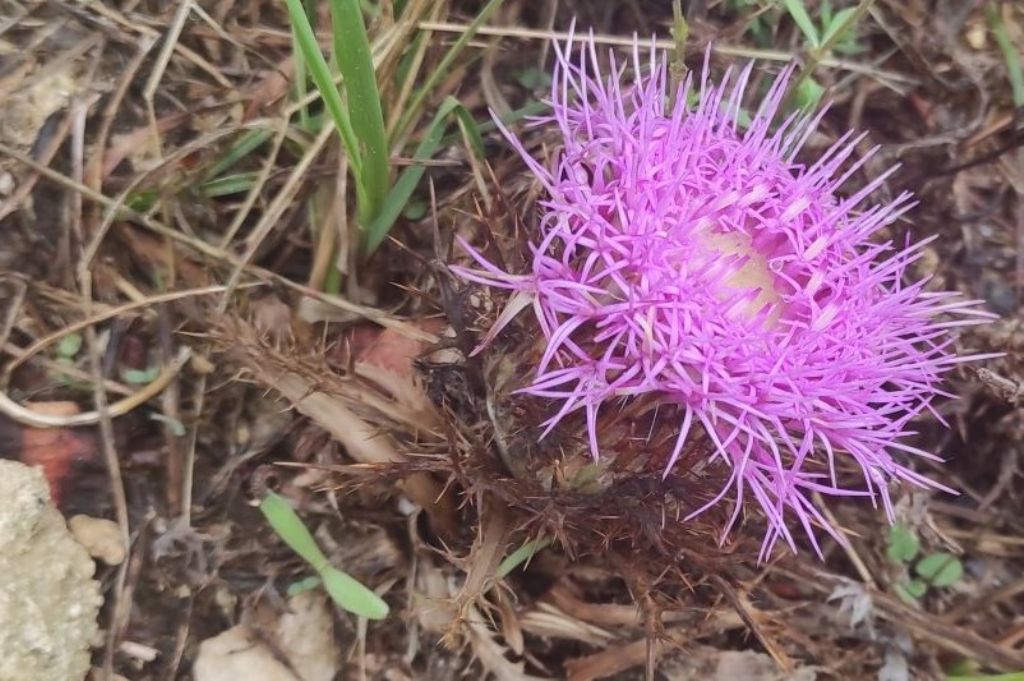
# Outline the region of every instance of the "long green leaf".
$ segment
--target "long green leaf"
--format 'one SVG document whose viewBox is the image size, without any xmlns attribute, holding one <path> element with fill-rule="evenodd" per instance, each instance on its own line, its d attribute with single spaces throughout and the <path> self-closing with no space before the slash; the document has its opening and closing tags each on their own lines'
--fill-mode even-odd
<svg viewBox="0 0 1024 681">
<path fill-rule="evenodd" d="M 220 175 L 231 168 L 240 161 L 261 146 L 272 137 L 272 133 L 268 130 L 259 129 L 246 131 L 227 151 L 215 164 L 205 171 L 204 179 L 210 180 Z"/>
<path fill-rule="evenodd" d="M 317 571 L 321 572 L 328 567 L 328 562 L 326 557 L 307 528 L 287 501 L 275 493 L 271 492 L 265 498 L 260 505 L 260 509 L 271 526 L 282 540 Z"/>
<path fill-rule="evenodd" d="M 368 39 L 359 0 L 331 0 L 330 5 L 333 31 L 335 60 L 343 78 L 350 119 L 357 141 L 362 167 L 361 179 L 366 196 L 366 202 L 359 205 L 360 226 L 364 227 L 377 216 L 388 194 L 389 182 L 388 152 L 379 92 Z"/>
<path fill-rule="evenodd" d="M 784 5 L 794 21 L 814 48 L 819 45 L 819 37 L 817 29 L 806 10 L 802 0 L 784 0 Z"/>
<path fill-rule="evenodd" d="M 292 25 L 292 34 L 294 58 L 294 93 L 295 99 L 300 102 L 304 101 L 307 94 L 307 70 L 304 58 L 298 44 L 295 25 Z M 305 132 L 310 130 L 309 110 L 307 105 L 301 105 L 298 111 L 299 125 Z"/>
<path fill-rule="evenodd" d="M 545 102 L 534 101 L 528 103 L 522 107 L 511 111 L 506 114 L 499 117 L 501 122 L 506 125 L 512 124 L 524 119 L 550 111 L 550 105 Z M 497 125 L 493 119 L 481 121 L 477 121 L 476 126 L 478 133 L 482 135 L 497 129 Z M 448 146 L 457 142 L 460 133 L 449 133 L 442 139 L 441 146 Z"/>
<path fill-rule="evenodd" d="M 459 103 L 453 108 L 452 113 L 456 116 L 465 139 L 471 151 L 477 159 L 483 159 L 484 155 L 484 145 L 483 138 L 476 120 L 468 110 Z"/>
<path fill-rule="evenodd" d="M 324 587 L 333 600 L 342 608 L 357 615 L 371 619 L 383 619 L 389 614 L 389 607 L 377 594 L 347 574 L 328 565 L 320 574 Z"/>
<path fill-rule="evenodd" d="M 340 607 L 357 615 L 373 619 L 381 619 L 387 616 L 389 609 L 386 603 L 371 590 L 344 572 L 330 565 L 311 533 L 287 501 L 272 491 L 262 501 L 260 509 L 271 526 L 282 540 L 309 564 L 318 574 L 327 592 Z"/>
<path fill-rule="evenodd" d="M 521 564 L 552 543 L 552 539 L 548 537 L 540 537 L 526 542 L 501 562 L 497 570 L 497 578 L 504 578 Z"/>
<path fill-rule="evenodd" d="M 399 119 L 392 136 L 392 141 L 399 139 L 408 126 L 419 113 L 421 107 L 427 95 L 433 93 L 441 79 L 445 76 L 452 63 L 475 35 L 484 22 L 500 5 L 503 0 L 490 0 L 461 34 L 458 39 L 447 52 L 427 80 L 414 94 L 408 106 Z"/>
<path fill-rule="evenodd" d="M 842 36 L 851 25 L 857 11 L 857 7 L 849 7 L 838 12 L 832 18 L 825 29 L 821 40 L 822 44 L 832 44 L 833 41 L 838 42 Z"/>
<path fill-rule="evenodd" d="M 458 100 L 448 96 L 439 108 L 418 147 L 413 158 L 414 163 L 406 168 L 399 177 L 385 200 L 383 210 L 369 226 L 366 231 L 367 247 L 368 253 L 373 253 L 380 245 L 401 213 L 426 170 L 424 166 L 414 162 L 429 160 L 440 145 L 446 126 L 448 116 L 459 109 L 464 109 Z"/>
<path fill-rule="evenodd" d="M 356 179 L 357 193 L 362 193 L 362 159 L 359 152 L 360 148 L 350 119 L 338 89 L 335 85 L 329 66 L 321 51 L 314 32 L 300 0 L 286 0 L 290 20 L 294 29 L 295 39 L 309 73 L 319 92 L 334 122 L 349 157 L 348 162 Z"/>
<path fill-rule="evenodd" d="M 199 188 L 203 195 L 209 198 L 213 198 L 246 192 L 253 186 L 260 174 L 256 172 L 242 172 L 218 177 L 202 183 Z"/>
<path fill-rule="evenodd" d="M 990 2 L 986 7 L 986 15 L 997 42 L 1003 55 L 1011 88 L 1013 102 L 1016 107 L 1024 107 L 1024 71 L 1022 67 L 1020 54 L 1012 42 L 1003 20 L 1000 8 L 995 2 Z"/>
</svg>

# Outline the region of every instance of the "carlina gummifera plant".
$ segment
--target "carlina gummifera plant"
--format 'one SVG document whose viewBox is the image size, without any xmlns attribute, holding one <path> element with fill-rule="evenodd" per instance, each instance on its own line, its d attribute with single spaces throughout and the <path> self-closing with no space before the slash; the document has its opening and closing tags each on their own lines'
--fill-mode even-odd
<svg viewBox="0 0 1024 681">
<path fill-rule="evenodd" d="M 667 477 L 696 427 L 710 438 L 709 459 L 728 465 L 729 479 L 713 499 L 687 516 L 692 518 L 734 493 L 735 505 L 720 538 L 724 541 L 748 498 L 760 505 L 767 523 L 760 559 L 765 559 L 781 537 L 795 552 L 794 529 L 802 529 L 820 556 L 815 526 L 844 541 L 813 501 L 813 496 L 867 497 L 894 519 L 889 487 L 893 480 L 953 492 L 907 465 L 909 457 L 939 458 L 907 443 L 912 420 L 926 410 L 942 421 L 931 403 L 939 396 L 953 397 L 939 386 L 942 374 L 960 363 L 989 356 L 955 356 L 953 329 L 993 317 L 956 293 L 926 291 L 927 279 L 905 283 L 906 270 L 921 257 L 927 240 L 913 244 L 880 238 L 880 233 L 915 205 L 907 192 L 884 205 L 863 205 L 896 168 L 892 168 L 845 198 L 838 192 L 873 154 L 851 160 L 865 134 L 845 133 L 813 163 L 797 157 L 826 111 L 794 112 L 775 125 L 793 70 L 779 74 L 750 120 L 740 115 L 752 65 L 712 83 L 707 63 L 671 93 L 666 60 L 653 46 L 644 60 L 634 44 L 631 83 L 612 53 L 604 76 L 592 36 L 572 62 L 572 40 L 557 49 L 551 96 L 552 113 L 534 124 L 559 127 L 562 149 L 550 171 L 504 126 L 502 131 L 546 190 L 528 272 L 505 272 L 464 239 L 459 242 L 477 266 L 451 268 L 465 280 L 511 292 L 508 302 L 477 350 L 487 345 L 518 313 L 531 306 L 546 343 L 525 394 L 556 401 L 541 438 L 575 412 L 584 412 L 591 455 L 600 455 L 597 422 L 601 406 L 647 394 L 678 405 L 681 424 L 664 472 Z M 862 474 L 857 485 L 840 484 L 837 460 L 854 461 Z"/>
</svg>

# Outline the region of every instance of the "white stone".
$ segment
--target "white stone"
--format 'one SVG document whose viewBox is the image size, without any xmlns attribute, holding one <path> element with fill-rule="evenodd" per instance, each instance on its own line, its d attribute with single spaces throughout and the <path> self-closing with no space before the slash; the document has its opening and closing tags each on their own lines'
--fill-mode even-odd
<svg viewBox="0 0 1024 681">
<path fill-rule="evenodd" d="M 17 462 L 0 460 L 0 534 L 0 678 L 4 681 L 81 681 L 89 671 L 90 643 L 97 630 L 96 617 L 102 601 L 98 583 L 92 579 L 95 565 L 85 549 L 73 539 L 62 517 L 50 500 L 48 486 L 41 472 Z"/>
</svg>

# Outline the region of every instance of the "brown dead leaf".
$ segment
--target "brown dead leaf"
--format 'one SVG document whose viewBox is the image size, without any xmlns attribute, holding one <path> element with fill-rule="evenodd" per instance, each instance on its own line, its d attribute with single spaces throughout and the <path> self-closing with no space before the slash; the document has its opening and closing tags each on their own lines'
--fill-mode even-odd
<svg viewBox="0 0 1024 681">
<path fill-rule="evenodd" d="M 452 594 L 448 578 L 432 560 L 427 559 L 417 562 L 416 587 L 413 591 L 413 610 L 422 629 L 428 632 L 439 634 L 447 630 L 455 618 L 456 610 L 451 600 Z"/>
<path fill-rule="evenodd" d="M 468 635 L 474 653 L 481 664 L 499 681 L 544 681 L 544 677 L 538 677 L 526 674 L 524 662 L 512 663 L 507 656 L 508 650 L 496 640 L 496 634 L 487 627 L 486 620 L 474 606 L 468 609 L 466 620 Z"/>
<path fill-rule="evenodd" d="M 580 641 L 595 646 L 603 646 L 615 639 L 614 635 L 603 629 L 573 617 L 561 611 L 548 603 L 541 603 L 536 607 L 519 616 L 522 629 L 536 636 Z"/>
<path fill-rule="evenodd" d="M 129 131 L 112 136 L 110 143 L 102 158 L 101 175 L 103 179 L 107 179 L 123 161 L 128 159 L 137 164 L 143 164 L 152 152 L 153 146 L 153 130 L 147 123 Z M 193 116 L 192 112 L 177 112 L 157 120 L 157 131 L 162 135 L 172 131 L 192 120 Z"/>
<path fill-rule="evenodd" d="M 790 672 L 780 672 L 771 657 L 765 654 L 747 650 L 743 651 L 721 650 L 707 646 L 696 646 L 687 649 L 686 653 L 672 656 L 659 665 L 659 672 L 669 681 L 687 681 L 698 678 L 710 681 L 732 681 L 736 679 L 747 681 L 814 681 L 817 677 L 817 671 L 810 667 L 803 667 Z"/>
<path fill-rule="evenodd" d="M 357 374 L 376 384 L 414 415 L 420 427 L 428 428 L 439 423 L 435 408 L 423 387 L 419 374 L 413 363 L 425 354 L 429 347 L 423 340 L 415 339 L 391 329 L 384 329 L 372 334 L 358 333 L 352 336 L 353 350 L 356 357 L 355 370 Z M 424 319 L 414 322 L 415 326 L 435 335 L 440 333 L 445 327 L 441 319 Z"/>
<path fill-rule="evenodd" d="M 371 464 L 394 463 L 404 460 L 390 437 L 362 419 L 344 404 L 339 398 L 317 390 L 311 380 L 294 373 L 283 373 L 271 378 L 267 376 L 266 383 L 278 391 L 293 404 L 298 411 L 311 419 L 344 446 L 349 455 L 358 462 Z M 400 485 L 404 493 L 415 503 L 426 509 L 437 529 L 448 537 L 458 536 L 458 526 L 455 519 L 454 503 L 435 479 L 426 473 L 415 473 L 406 477 Z"/>
<path fill-rule="evenodd" d="M 303 681 L 274 656 L 272 652 L 244 625 L 239 625 L 201 643 L 193 671 L 195 681 L 237 681 L 242 678 L 248 681 Z"/>
<path fill-rule="evenodd" d="M 294 341 L 295 337 L 291 308 L 275 294 L 271 293 L 254 298 L 251 304 L 253 325 L 260 332 L 267 335 L 273 343 L 280 344 L 289 341 Z"/>
<path fill-rule="evenodd" d="M 614 675 L 644 664 L 648 657 L 648 646 L 654 646 L 654 659 L 658 658 L 665 646 L 664 642 L 642 638 L 632 642 L 607 648 L 601 652 L 584 657 L 567 660 L 565 664 L 568 681 L 593 681 Z"/>
</svg>

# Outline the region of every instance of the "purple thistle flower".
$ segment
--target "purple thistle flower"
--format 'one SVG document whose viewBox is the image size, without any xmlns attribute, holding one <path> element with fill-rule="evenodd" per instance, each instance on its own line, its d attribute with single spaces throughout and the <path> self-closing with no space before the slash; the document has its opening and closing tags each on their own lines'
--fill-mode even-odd
<svg viewBox="0 0 1024 681">
<path fill-rule="evenodd" d="M 895 168 L 843 199 L 837 192 L 872 154 L 848 163 L 865 134 L 846 133 L 814 163 L 804 164 L 796 156 L 825 113 L 793 114 L 773 127 L 792 69 L 777 77 L 748 126 L 740 123 L 741 101 L 753 67 L 745 67 L 731 86 L 731 69 L 717 85 L 709 82 L 707 63 L 700 76 L 698 105 L 687 106 L 693 76 L 689 74 L 668 110 L 667 65 L 652 46 L 646 65 L 634 45 L 632 84 L 623 84 L 625 69 L 611 54 L 610 76 L 601 75 L 592 37 L 575 64 L 569 60 L 571 41 L 557 52 L 551 99 L 554 114 L 538 122 L 559 126 L 563 147 L 554 170 L 548 170 L 503 126 L 502 130 L 547 191 L 530 273 L 503 272 L 466 241 L 460 242 L 480 268 L 453 267 L 463 279 L 512 292 L 508 304 L 481 344 L 486 345 L 518 313 L 531 305 L 547 344 L 526 393 L 561 403 L 545 424 L 545 435 L 572 412 L 584 411 L 592 455 L 598 456 L 597 414 L 603 403 L 649 393 L 679 406 L 683 422 L 664 474 L 678 461 L 693 427 L 701 426 L 714 445 L 711 458 L 729 466 L 730 479 L 712 501 L 689 516 L 699 514 L 735 490 L 736 503 L 721 540 L 737 521 L 744 499 L 754 498 L 768 521 L 760 558 L 767 557 L 780 537 L 796 551 L 791 525 L 795 518 L 820 556 L 814 525 L 843 540 L 812 501 L 812 495 L 867 496 L 894 518 L 888 486 L 892 480 L 951 491 L 902 463 L 909 457 L 939 458 L 906 443 L 911 420 L 932 407 L 935 396 L 953 397 L 939 387 L 941 375 L 958 363 L 984 357 L 955 357 L 951 329 L 991 318 L 957 293 L 925 291 L 926 280 L 904 284 L 906 268 L 920 258 L 926 241 L 903 247 L 871 238 L 914 206 L 906 192 L 887 205 L 862 205 Z M 859 488 L 840 486 L 835 465 L 841 457 L 855 462 L 864 475 Z"/>
</svg>

